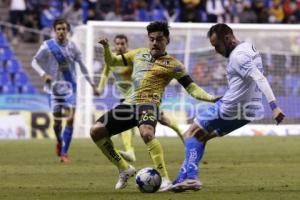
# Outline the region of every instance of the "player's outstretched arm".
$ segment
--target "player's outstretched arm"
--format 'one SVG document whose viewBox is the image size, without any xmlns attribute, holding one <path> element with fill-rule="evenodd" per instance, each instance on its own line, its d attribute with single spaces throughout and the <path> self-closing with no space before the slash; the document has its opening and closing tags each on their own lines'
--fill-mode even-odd
<svg viewBox="0 0 300 200">
<path fill-rule="evenodd" d="M 124 62 L 124 55 L 117 55 L 113 54 L 109 47 L 108 40 L 107 38 L 100 38 L 98 41 L 98 43 L 102 45 L 104 49 L 104 56 L 105 62 L 108 67 L 115 66 L 125 66 L 126 64 Z"/>
<path fill-rule="evenodd" d="M 282 111 L 277 105 L 276 103 L 276 99 L 274 94 L 265 76 L 256 68 L 252 68 L 252 69 L 249 74 L 251 78 L 255 81 L 258 87 L 262 92 L 265 96 L 268 102 L 273 113 L 273 118 L 276 120 L 277 124 L 281 123 L 283 120 L 285 116 L 285 115 Z"/>
<path fill-rule="evenodd" d="M 210 102 L 215 102 L 220 99 L 218 98 L 220 97 L 215 97 L 211 95 L 204 90 L 196 84 L 194 82 L 192 79 L 187 73 L 182 63 L 178 62 L 178 66 L 175 68 L 174 69 L 174 77 L 185 89 L 190 95 L 198 100 Z"/>
<path fill-rule="evenodd" d="M 218 97 L 215 97 L 211 95 L 204 90 L 196 84 L 193 81 L 190 76 L 186 74 L 187 75 L 182 76 L 181 78 L 177 79 L 178 81 L 185 89 L 190 95 L 198 100 L 210 102 L 215 102 Z"/>
<path fill-rule="evenodd" d="M 106 64 L 100 76 L 100 81 L 98 87 L 98 89 L 100 93 L 100 95 L 103 91 L 107 82 L 107 80 L 109 76 L 110 71 L 108 66 Z"/>
<path fill-rule="evenodd" d="M 219 98 L 220 97 L 215 97 L 212 95 L 211 95 L 204 90 L 196 84 L 193 82 L 191 83 L 186 87 L 185 88 L 186 90 L 190 95 L 198 100 L 210 102 L 216 102 Z"/>
</svg>

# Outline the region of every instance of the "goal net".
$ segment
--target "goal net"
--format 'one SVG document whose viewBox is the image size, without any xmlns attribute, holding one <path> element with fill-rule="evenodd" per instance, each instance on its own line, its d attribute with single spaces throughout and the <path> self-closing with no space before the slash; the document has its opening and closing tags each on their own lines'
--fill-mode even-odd
<svg viewBox="0 0 300 200">
<path fill-rule="evenodd" d="M 297 105 L 300 101 L 300 34 L 299 36 L 300 27 L 293 25 L 266 25 L 232 24 L 231 26 L 235 34 L 240 41 L 251 41 L 262 54 L 265 75 L 268 79 L 274 92 L 280 106 L 286 114 L 288 118 L 283 122 L 286 124 L 295 124 L 300 122 L 300 107 Z M 167 52 L 183 62 L 194 81 L 211 94 L 219 95 L 223 95 L 227 88 L 226 71 L 226 60 L 221 56 L 216 54 L 212 48 L 206 36 L 207 32 L 212 24 L 170 23 L 170 43 L 167 48 Z M 129 49 L 133 49 L 148 46 L 148 41 L 146 27 L 149 23 L 135 22 L 112 22 L 90 21 L 87 25 L 81 26 L 76 29 L 73 35 L 73 40 L 78 44 L 82 51 L 90 73 L 94 75 L 94 79 L 97 83 L 101 77 L 99 77 L 104 62 L 103 57 L 103 49 L 97 42 L 100 37 L 105 37 L 109 39 L 110 46 L 113 47 L 113 38 L 118 34 L 125 34 L 129 40 Z M 76 119 L 78 123 L 75 124 L 82 134 L 88 134 L 88 129 L 95 118 L 98 118 L 102 112 L 112 108 L 119 103 L 119 96 L 114 84 L 113 80 L 108 81 L 106 89 L 100 98 L 96 98 L 91 95 L 91 88 L 83 78 L 79 78 L 79 98 Z M 194 106 L 197 104 L 203 104 L 190 97 L 176 81 L 172 81 L 170 85 L 166 88 L 161 108 L 170 118 L 175 118 L 179 124 L 188 124 L 195 114 Z M 257 124 L 269 124 L 274 123 L 272 119 L 272 114 L 265 100 L 264 101 L 265 115 L 263 119 L 255 122 Z"/>
</svg>

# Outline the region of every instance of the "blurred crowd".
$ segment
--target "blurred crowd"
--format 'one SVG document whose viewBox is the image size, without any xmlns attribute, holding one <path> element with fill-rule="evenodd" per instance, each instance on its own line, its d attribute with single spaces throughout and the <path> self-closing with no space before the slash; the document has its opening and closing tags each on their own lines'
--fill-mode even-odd
<svg viewBox="0 0 300 200">
<path fill-rule="evenodd" d="M 269 54 L 261 53 L 262 57 L 264 66 L 264 72 L 274 92 L 278 96 L 300 96 L 300 57 L 297 55 Z M 226 64 L 225 59 L 219 56 L 215 57 L 210 57 L 198 55 L 192 63 L 190 70 L 190 75 L 191 73 L 193 79 L 196 83 L 212 93 L 220 95 L 224 94 L 225 90 L 227 89 L 226 72 Z"/>
<path fill-rule="evenodd" d="M 46 34 L 50 33 L 53 21 L 57 18 L 62 17 L 68 20 L 72 27 L 85 23 L 89 20 L 122 21 L 141 21 L 164 20 L 171 22 L 208 22 L 212 23 L 216 22 L 235 23 L 283 23 L 287 24 L 296 23 L 300 23 L 300 0 L 97 0 L 50 0 L 46 1 L 32 0 L 0 0 L 10 8 L 9 16 L 6 19 L 12 23 L 41 30 Z M 267 76 L 274 90 L 276 95 L 285 95 L 300 96 L 300 72 L 299 68 L 300 60 L 300 56 L 270 55 L 264 54 L 263 58 Z M 213 93 L 222 94 L 227 87 L 225 75 L 224 59 L 211 59 L 196 55 L 191 69 L 191 74 L 196 75 L 193 77 L 200 86 L 207 86 L 206 90 L 213 90 Z M 298 51 L 291 52 L 300 52 L 299 41 L 294 43 Z M 37 38 L 33 34 L 30 40 L 34 40 Z M 16 29 L 13 34 L 17 35 Z"/>
<path fill-rule="evenodd" d="M 64 17 L 74 26 L 85 23 L 89 20 L 124 21 L 141 21 L 164 20 L 171 22 L 213 22 L 240 23 L 300 23 L 300 0 L 50 0 L 46 1 L 32 0 L 0 0 L 10 6 L 10 15 L 8 20 L 14 24 L 18 24 L 37 29 L 46 30 L 51 26 L 54 19 L 60 17 Z"/>
</svg>

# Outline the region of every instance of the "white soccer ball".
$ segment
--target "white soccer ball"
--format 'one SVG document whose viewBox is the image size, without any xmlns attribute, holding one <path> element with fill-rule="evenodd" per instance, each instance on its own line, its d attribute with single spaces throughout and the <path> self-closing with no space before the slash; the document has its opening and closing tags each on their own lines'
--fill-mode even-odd
<svg viewBox="0 0 300 200">
<path fill-rule="evenodd" d="M 144 168 L 139 171 L 138 172 L 136 176 L 136 185 L 141 192 L 148 193 L 153 193 L 157 191 L 160 187 L 162 180 L 162 179 L 159 173 L 156 169 L 149 167 L 145 167 L 147 168 Z"/>
</svg>

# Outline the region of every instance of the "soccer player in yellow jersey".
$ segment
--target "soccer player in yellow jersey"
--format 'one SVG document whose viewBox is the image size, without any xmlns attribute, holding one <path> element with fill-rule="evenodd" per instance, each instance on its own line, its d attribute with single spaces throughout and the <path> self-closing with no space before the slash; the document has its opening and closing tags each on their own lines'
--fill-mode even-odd
<svg viewBox="0 0 300 200">
<path fill-rule="evenodd" d="M 160 191 L 168 190 L 171 186 L 171 182 L 169 179 L 164 161 L 163 150 L 160 143 L 155 137 L 155 130 L 156 124 L 159 118 L 159 107 L 164 89 L 174 77 L 183 86 L 190 95 L 199 100 L 210 102 L 214 102 L 220 99 L 207 93 L 195 84 L 187 73 L 183 64 L 171 56 L 167 54 L 166 47 L 170 41 L 169 36 L 169 28 L 167 22 L 160 22 L 156 21 L 149 24 L 147 27 L 149 43 L 149 48 L 143 48 L 132 50 L 124 54 L 118 55 L 111 54 L 107 39 L 102 39 L 98 42 L 103 45 L 105 53 L 105 59 L 107 66 L 126 66 L 131 67 L 133 71 L 132 76 L 133 85 L 132 90 L 123 103 L 102 115 L 91 128 L 90 133 L 93 140 L 98 147 L 103 153 L 119 170 L 119 179 L 115 187 L 117 189 L 124 189 L 127 185 L 128 179 L 136 173 L 135 168 L 127 163 L 115 149 L 110 137 L 137 126 L 141 136 L 147 147 L 151 158 L 155 164 L 163 179 Z"/>
<path fill-rule="evenodd" d="M 111 73 L 115 81 L 117 87 L 121 95 L 120 104 L 125 100 L 126 96 L 130 93 L 132 84 L 131 73 L 132 75 L 132 67 L 109 67 L 106 65 L 102 71 L 101 78 L 99 83 L 99 87 L 100 91 L 104 90 L 107 80 Z M 125 150 L 126 151 L 119 151 L 120 155 L 126 160 L 130 162 L 134 162 L 136 160 L 133 146 L 132 145 L 132 135 L 133 129 L 125 131 L 121 134 Z M 114 50 L 117 55 L 125 54 L 128 50 L 128 40 L 127 36 L 123 34 L 115 35 L 114 42 Z M 175 131 L 183 143 L 183 137 L 176 122 L 166 117 L 166 116 L 163 112 L 159 112 L 161 117 L 158 121 L 162 124 L 169 127 Z"/>
</svg>

